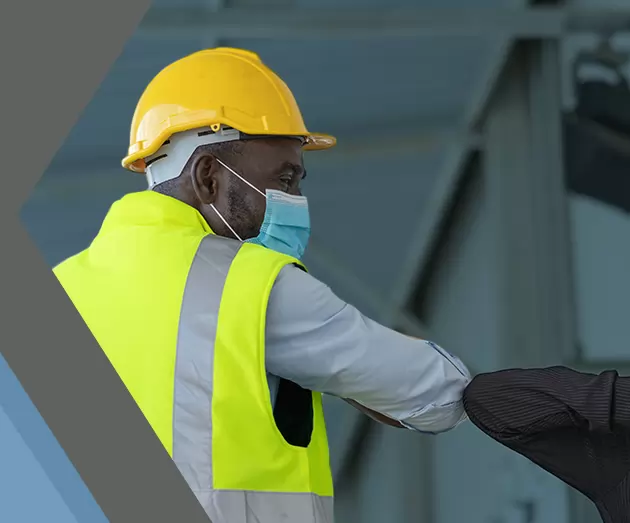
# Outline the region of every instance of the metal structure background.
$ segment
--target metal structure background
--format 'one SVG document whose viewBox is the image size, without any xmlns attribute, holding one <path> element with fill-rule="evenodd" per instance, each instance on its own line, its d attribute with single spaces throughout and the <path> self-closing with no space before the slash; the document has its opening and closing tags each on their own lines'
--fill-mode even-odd
<svg viewBox="0 0 630 523">
<path fill-rule="evenodd" d="M 296 95 L 310 129 L 337 134 L 340 143 L 334 151 L 307 155 L 310 176 L 305 189 L 313 210 L 314 236 L 306 261 L 313 273 L 371 317 L 411 335 L 429 337 L 462 357 L 475 373 L 510 366 L 567 363 L 586 370 L 598 370 L 604 365 L 581 357 L 576 345 L 577 329 L 574 266 L 572 203 L 564 185 L 562 111 L 571 106 L 570 59 L 599 33 L 630 30 L 630 9 L 626 1 L 578 0 L 570 3 L 485 0 L 471 3 L 463 0 L 317 0 L 157 0 L 88 106 L 23 211 L 24 224 L 51 265 L 89 244 L 111 202 L 126 192 L 145 188 L 144 179 L 119 168 L 135 103 L 147 81 L 167 63 L 205 46 L 228 45 L 253 49 L 284 78 Z M 378 426 L 341 402 L 329 400 L 327 406 L 340 523 L 452 523 L 590 523 L 598 521 L 584 500 L 544 473 L 501 448 L 469 425 L 436 439 Z M 630 360 L 607 362 L 630 373 Z"/>
</svg>

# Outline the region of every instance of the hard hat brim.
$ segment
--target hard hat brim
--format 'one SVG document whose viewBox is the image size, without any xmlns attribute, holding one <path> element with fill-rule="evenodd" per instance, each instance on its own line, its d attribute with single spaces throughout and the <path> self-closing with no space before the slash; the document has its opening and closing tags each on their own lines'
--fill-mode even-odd
<svg viewBox="0 0 630 523">
<path fill-rule="evenodd" d="M 330 135 L 319 133 L 308 133 L 303 148 L 306 151 L 312 151 L 325 150 L 334 147 L 337 142 L 335 137 Z M 154 152 L 151 147 L 142 151 L 143 157 L 138 158 L 139 152 L 126 156 L 121 163 L 124 168 L 133 172 L 144 174 L 146 171 L 146 165 L 144 157 L 149 156 L 157 151 L 159 145 Z M 157 141 L 157 143 L 161 143 L 168 138 L 164 137 L 161 142 Z M 268 134 L 269 138 L 275 134 Z"/>
<path fill-rule="evenodd" d="M 322 134 L 310 134 L 307 138 L 306 142 L 304 146 L 304 150 L 323 150 L 328 149 L 336 145 L 336 138 L 330 135 Z"/>
</svg>

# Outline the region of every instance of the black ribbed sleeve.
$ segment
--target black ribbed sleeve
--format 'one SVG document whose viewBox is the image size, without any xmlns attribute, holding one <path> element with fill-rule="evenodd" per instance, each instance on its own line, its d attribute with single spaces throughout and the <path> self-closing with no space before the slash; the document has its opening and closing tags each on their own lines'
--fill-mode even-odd
<svg viewBox="0 0 630 523">
<path fill-rule="evenodd" d="M 597 375 L 578 372 L 564 366 L 538 369 L 514 369 L 478 375 L 472 381 L 465 392 L 464 405 L 471 422 L 495 440 L 527 458 L 585 495 L 595 503 L 605 523 L 630 523 L 630 378 L 620 377 L 616 371 L 607 371 Z"/>
</svg>

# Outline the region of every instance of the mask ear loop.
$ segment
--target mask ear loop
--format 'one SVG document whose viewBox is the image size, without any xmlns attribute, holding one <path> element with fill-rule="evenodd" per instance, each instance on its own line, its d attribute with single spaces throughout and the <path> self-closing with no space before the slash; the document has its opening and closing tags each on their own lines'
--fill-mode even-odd
<svg viewBox="0 0 630 523">
<path fill-rule="evenodd" d="M 252 184 L 227 165 L 219 159 L 215 157 L 216 161 L 233 174 L 243 182 L 253 189 L 261 195 L 266 199 L 267 198 L 265 194 Z M 242 238 L 235 231 L 219 212 L 213 204 L 211 204 L 212 209 L 214 210 L 217 215 L 225 225 L 239 241 L 243 242 Z"/>
<path fill-rule="evenodd" d="M 266 195 L 259 189 L 252 184 L 223 162 L 219 159 L 215 158 L 220 165 L 221 165 L 233 174 L 243 182 L 253 189 L 265 198 L 266 198 Z"/>
<path fill-rule="evenodd" d="M 243 240 L 229 224 L 219 212 L 214 205 L 215 204 L 211 204 L 211 208 L 214 210 L 217 215 L 225 225 L 240 242 L 243 243 Z"/>
<path fill-rule="evenodd" d="M 221 214 L 216 208 L 214 204 L 211 204 L 211 207 L 217 215 L 225 225 L 240 242 L 242 243 L 243 241 L 239 235 L 236 232 L 229 224 L 224 218 Z M 191 176 L 193 186 L 194 186 L 196 191 L 198 189 L 197 185 L 197 181 L 194 176 Z M 195 171 L 194 166 L 193 167 L 192 171 L 194 172 Z"/>
</svg>

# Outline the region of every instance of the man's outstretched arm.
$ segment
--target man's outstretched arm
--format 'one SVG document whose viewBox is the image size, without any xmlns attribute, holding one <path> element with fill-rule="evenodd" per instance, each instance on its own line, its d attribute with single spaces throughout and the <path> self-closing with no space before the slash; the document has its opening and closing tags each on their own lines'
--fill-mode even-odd
<svg viewBox="0 0 630 523">
<path fill-rule="evenodd" d="M 304 388 L 340 397 L 379 421 L 387 424 L 424 432 L 437 433 L 450 430 L 466 419 L 462 403 L 463 390 L 470 380 L 469 372 L 462 362 L 431 342 L 409 337 L 387 328 L 364 316 L 355 308 L 339 299 L 326 285 L 295 267 L 286 267 L 280 274 L 271 292 L 267 317 L 267 347 L 266 362 L 268 372 L 297 384 Z"/>
</svg>

